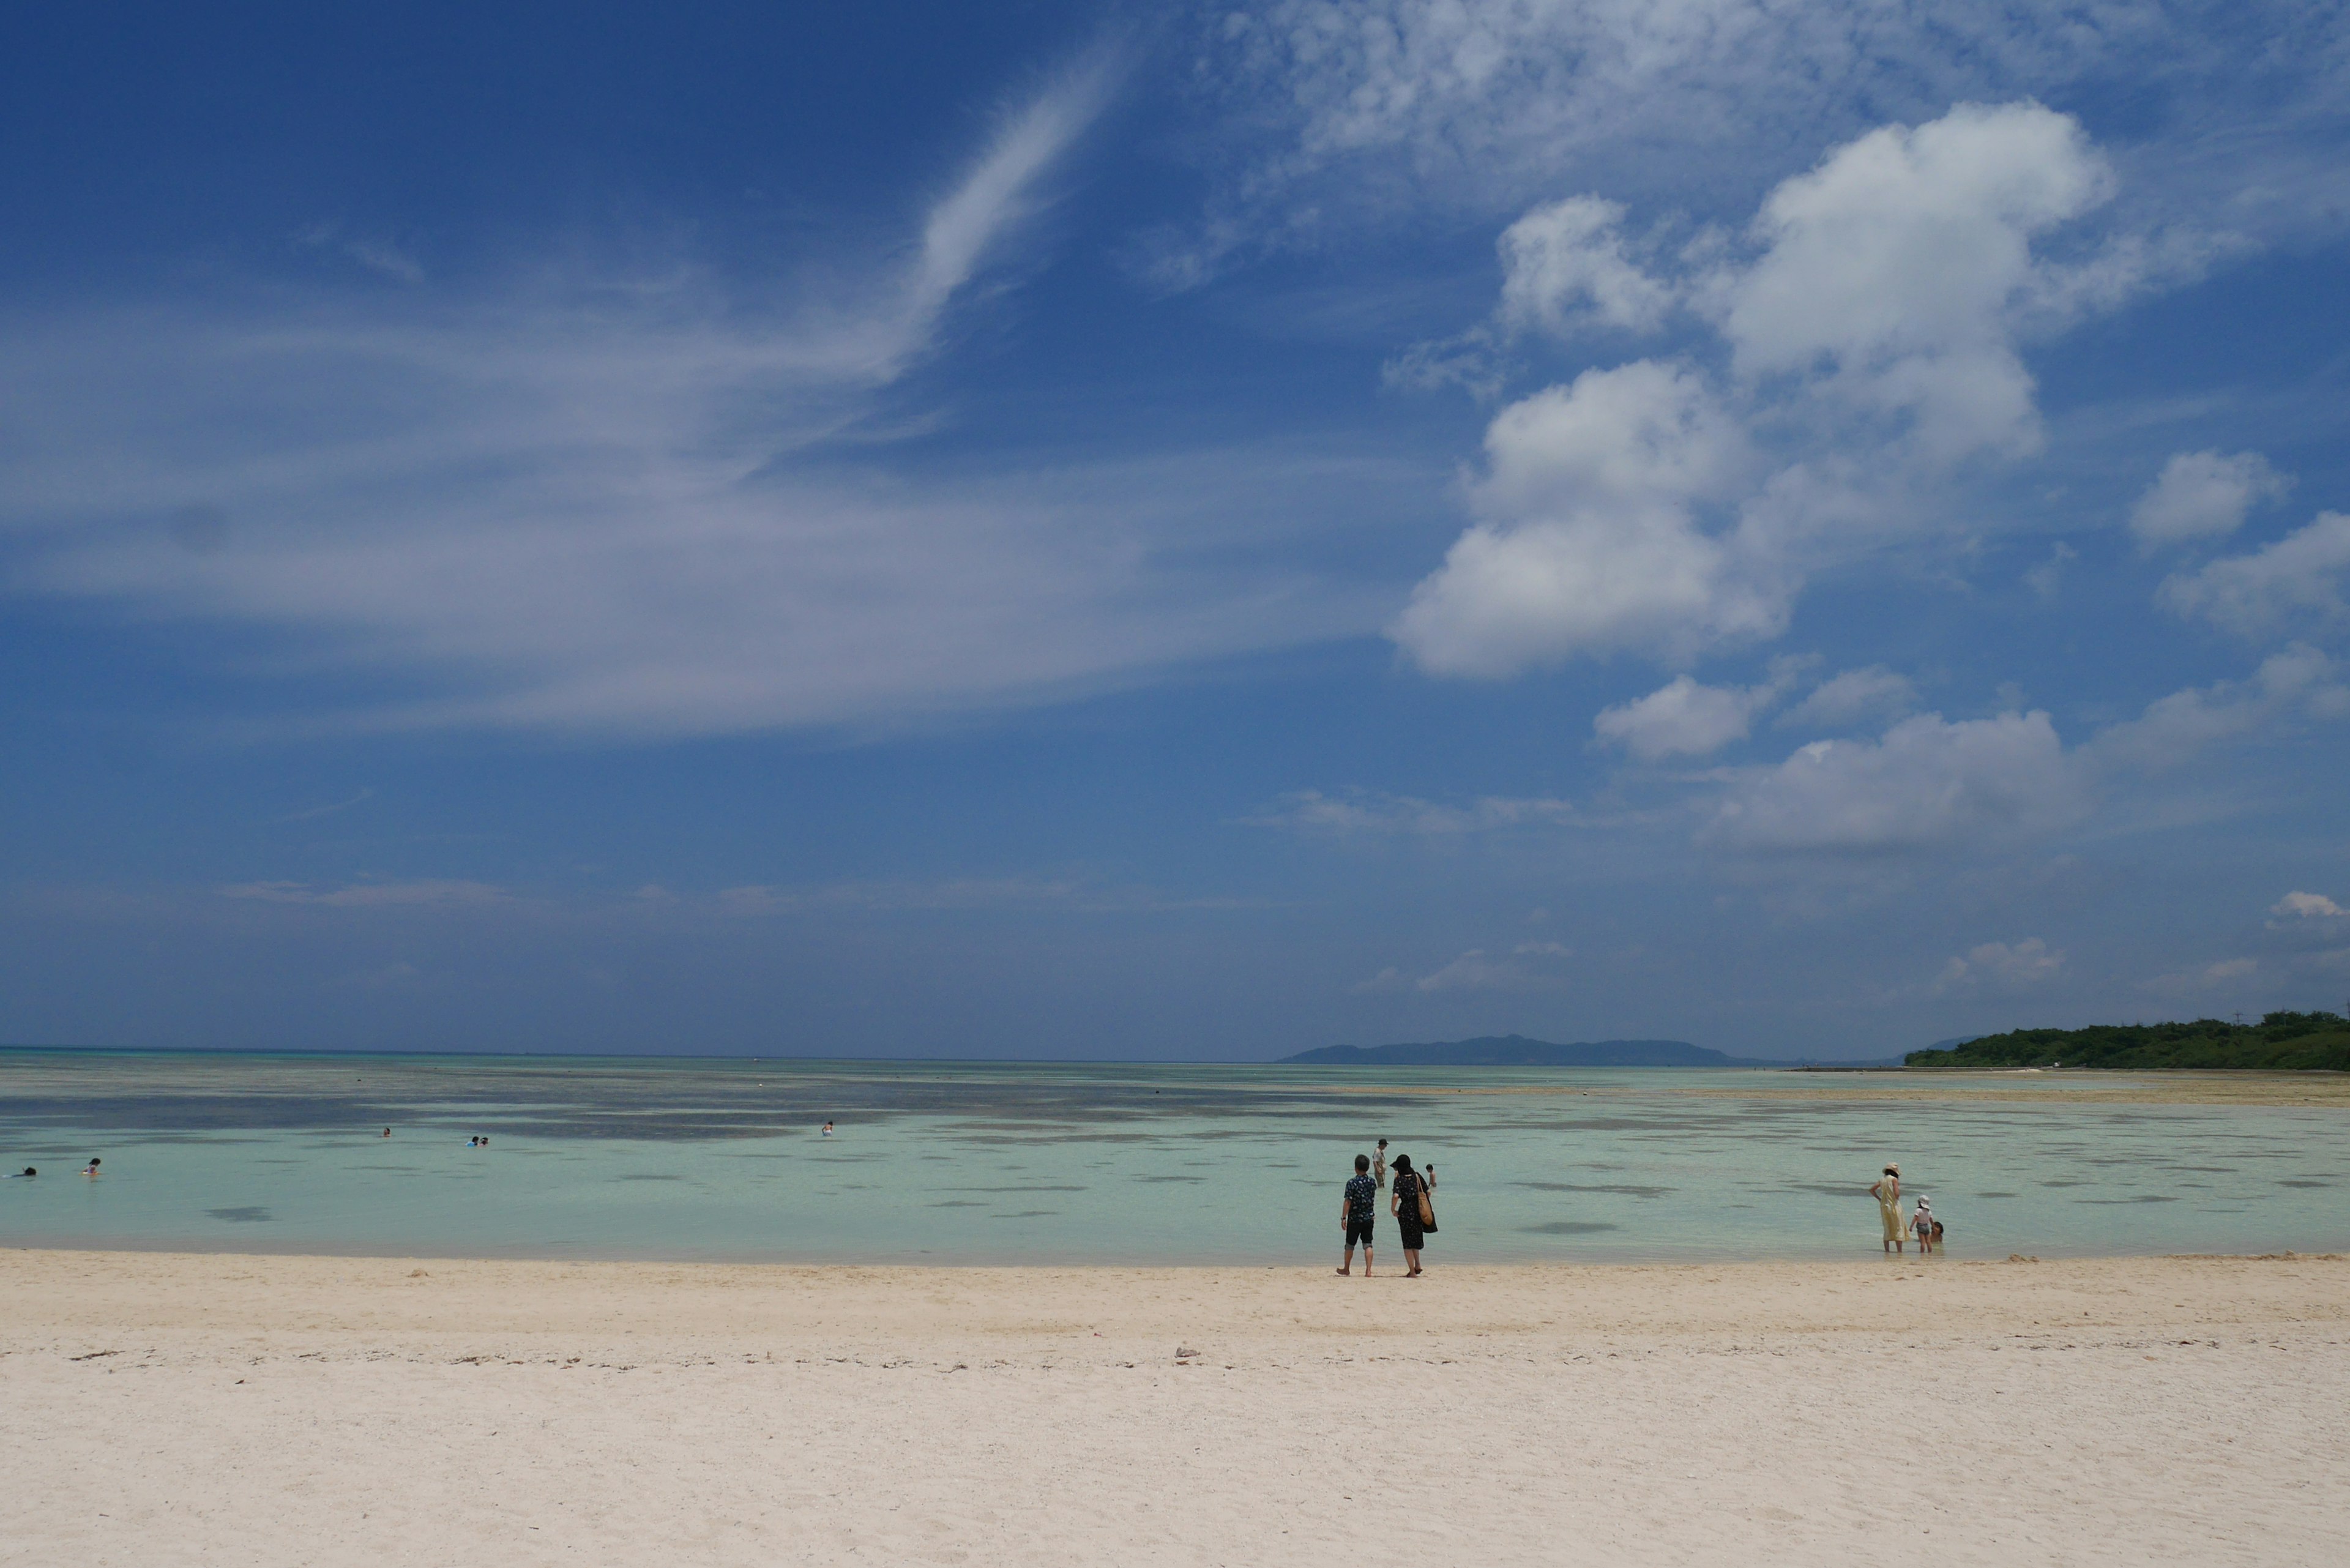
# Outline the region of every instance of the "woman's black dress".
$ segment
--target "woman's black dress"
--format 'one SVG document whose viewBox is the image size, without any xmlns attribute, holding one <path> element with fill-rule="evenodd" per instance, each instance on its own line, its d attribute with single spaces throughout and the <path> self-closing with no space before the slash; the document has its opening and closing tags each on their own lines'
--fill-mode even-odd
<svg viewBox="0 0 2350 1568">
<path fill-rule="evenodd" d="M 1398 1174 L 1393 1179 L 1393 1191 L 1397 1199 L 1397 1217 L 1401 1235 L 1400 1246 L 1405 1250 L 1417 1251 L 1422 1248 L 1424 1235 L 1419 1205 L 1421 1179 L 1416 1171 Z"/>
</svg>

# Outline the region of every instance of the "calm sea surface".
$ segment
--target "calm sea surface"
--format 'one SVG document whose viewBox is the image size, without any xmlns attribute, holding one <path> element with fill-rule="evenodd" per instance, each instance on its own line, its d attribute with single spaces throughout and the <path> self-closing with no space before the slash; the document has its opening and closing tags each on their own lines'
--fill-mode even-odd
<svg viewBox="0 0 2350 1568">
<path fill-rule="evenodd" d="M 0 1052 L 0 1170 L 38 1166 L 38 1179 L 0 1181 L 0 1244 L 548 1257 L 968 1262 L 1302 1262 L 1335 1251 L 1340 1183 L 1378 1137 L 1438 1171 L 1440 1224 L 1429 1261 L 1827 1258 L 1877 1251 L 1877 1209 L 1864 1189 L 1889 1158 L 1945 1220 L 1954 1257 L 2350 1248 L 2350 1118 L 2337 1109 L 2017 1102 L 1990 1085 L 1933 1102 L 1852 1098 L 1853 1080 L 1748 1072 L 1393 1069 Z M 75 1174 L 92 1154 L 104 1157 L 99 1179 Z"/>
</svg>

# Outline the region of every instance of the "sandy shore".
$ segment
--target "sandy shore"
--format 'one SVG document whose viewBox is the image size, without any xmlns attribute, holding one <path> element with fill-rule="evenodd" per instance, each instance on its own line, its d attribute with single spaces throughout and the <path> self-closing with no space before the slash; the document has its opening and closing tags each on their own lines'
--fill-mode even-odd
<svg viewBox="0 0 2350 1568">
<path fill-rule="evenodd" d="M 2350 1546 L 2350 1261 L 2335 1258 L 1986 1262 L 1949 1260 L 1707 1267 L 1435 1269 L 1423 1281 L 1338 1279 L 1326 1270 L 827 1270 L 0 1251 L 0 1399 L 10 1450 L 0 1505 L 0 1563 L 87 1567 L 187 1563 L 2344 1563 Z"/>
</svg>

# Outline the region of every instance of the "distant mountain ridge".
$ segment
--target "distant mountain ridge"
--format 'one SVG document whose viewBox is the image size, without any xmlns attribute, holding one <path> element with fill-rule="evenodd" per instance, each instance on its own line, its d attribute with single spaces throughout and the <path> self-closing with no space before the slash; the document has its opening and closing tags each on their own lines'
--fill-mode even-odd
<svg viewBox="0 0 2350 1568">
<path fill-rule="evenodd" d="M 1721 1052 L 1677 1040 L 1621 1040 L 1556 1044 L 1513 1034 L 1449 1042 L 1391 1044 L 1373 1047 L 1337 1045 L 1306 1051 L 1280 1059 L 1284 1064 L 1617 1067 L 1749 1067 L 1778 1064 L 1731 1057 Z"/>
</svg>

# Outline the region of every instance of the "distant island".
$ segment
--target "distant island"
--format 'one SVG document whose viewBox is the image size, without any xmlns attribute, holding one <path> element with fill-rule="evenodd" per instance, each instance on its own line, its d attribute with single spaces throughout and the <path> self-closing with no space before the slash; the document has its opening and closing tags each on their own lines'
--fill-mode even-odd
<svg viewBox="0 0 2350 1568">
<path fill-rule="evenodd" d="M 1288 1064 L 1598 1067 L 1756 1067 L 1775 1064 L 1731 1057 L 1721 1052 L 1675 1040 L 1627 1040 L 1557 1044 L 1512 1034 L 1449 1042 L 1391 1044 L 1373 1047 L 1337 1045 L 1305 1051 L 1280 1060 Z"/>
<path fill-rule="evenodd" d="M 2332 1012 L 2272 1012 L 2253 1026 L 2213 1019 L 2141 1025 L 2108 1025 L 2073 1030 L 2038 1029 L 1981 1036 L 1946 1049 L 1926 1049 L 1908 1054 L 1904 1064 L 1910 1068 L 1942 1069 L 2050 1067 L 2121 1069 L 2270 1069 L 2350 1071 L 2350 1020 Z"/>
</svg>

